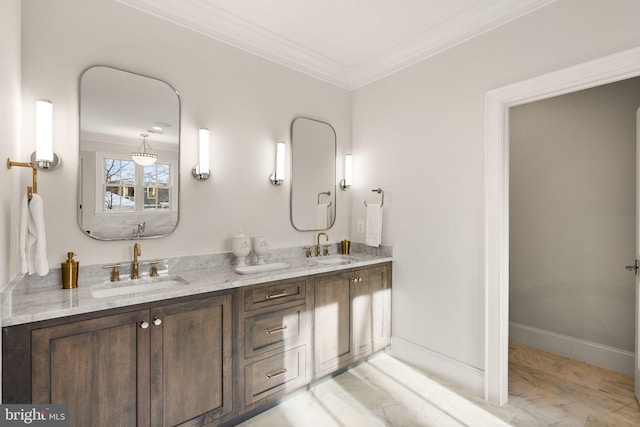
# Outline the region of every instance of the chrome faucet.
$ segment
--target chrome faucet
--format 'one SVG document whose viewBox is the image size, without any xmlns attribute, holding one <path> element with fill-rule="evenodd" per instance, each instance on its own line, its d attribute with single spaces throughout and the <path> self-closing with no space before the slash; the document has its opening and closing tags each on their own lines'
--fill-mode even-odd
<svg viewBox="0 0 640 427">
<path fill-rule="evenodd" d="M 325 236 L 325 241 L 328 242 L 329 238 L 328 234 L 323 232 L 319 232 L 317 236 L 316 255 L 316 256 L 320 256 L 320 236 L 323 235 Z"/>
<path fill-rule="evenodd" d="M 133 249 L 133 258 L 134 258 L 133 262 L 132 267 L 131 279 L 138 279 L 139 277 L 139 269 L 138 256 L 141 256 L 141 247 L 139 243 L 135 243 Z"/>
</svg>

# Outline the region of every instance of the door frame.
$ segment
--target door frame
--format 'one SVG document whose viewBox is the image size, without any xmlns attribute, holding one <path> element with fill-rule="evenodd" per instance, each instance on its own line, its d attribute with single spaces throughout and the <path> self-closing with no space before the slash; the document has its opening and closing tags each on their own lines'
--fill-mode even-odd
<svg viewBox="0 0 640 427">
<path fill-rule="evenodd" d="M 509 324 L 509 120 L 508 116 L 510 107 L 528 103 L 635 77 L 640 76 L 640 47 L 614 54 L 490 91 L 485 94 L 485 352 L 484 357 L 485 399 L 501 405 L 508 401 L 508 346 Z"/>
</svg>

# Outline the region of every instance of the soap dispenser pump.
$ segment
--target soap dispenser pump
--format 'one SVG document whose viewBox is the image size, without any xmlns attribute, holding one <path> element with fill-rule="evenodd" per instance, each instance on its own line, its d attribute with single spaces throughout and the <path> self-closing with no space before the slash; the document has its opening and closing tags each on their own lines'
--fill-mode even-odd
<svg viewBox="0 0 640 427">
<path fill-rule="evenodd" d="M 61 263 L 62 287 L 64 289 L 68 289 L 77 288 L 79 262 L 74 260 L 73 257 L 76 255 L 72 252 L 68 252 L 67 255 L 68 257 L 66 261 Z"/>
</svg>

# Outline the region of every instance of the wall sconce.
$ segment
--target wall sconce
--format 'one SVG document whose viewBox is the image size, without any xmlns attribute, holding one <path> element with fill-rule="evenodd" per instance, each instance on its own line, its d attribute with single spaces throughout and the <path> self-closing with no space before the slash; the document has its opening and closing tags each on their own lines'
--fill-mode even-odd
<svg viewBox="0 0 640 427">
<path fill-rule="evenodd" d="M 61 163 L 59 157 L 53 151 L 53 129 L 52 102 L 48 100 L 43 99 L 36 101 L 36 151 L 32 153 L 31 160 L 36 166 L 39 169 L 50 171 L 56 169 Z"/>
<path fill-rule="evenodd" d="M 283 183 L 284 179 L 285 152 L 285 143 L 281 141 L 277 143 L 276 156 L 276 168 L 274 173 L 270 176 L 270 180 L 273 185 L 280 185 Z"/>
<path fill-rule="evenodd" d="M 199 158 L 198 163 L 192 170 L 192 176 L 196 179 L 202 181 L 207 180 L 210 176 L 209 148 L 209 128 L 199 128 Z"/>
<path fill-rule="evenodd" d="M 352 183 L 352 154 L 346 154 L 344 162 L 344 178 L 340 181 L 340 186 L 342 190 L 347 190 L 351 187 Z"/>
</svg>

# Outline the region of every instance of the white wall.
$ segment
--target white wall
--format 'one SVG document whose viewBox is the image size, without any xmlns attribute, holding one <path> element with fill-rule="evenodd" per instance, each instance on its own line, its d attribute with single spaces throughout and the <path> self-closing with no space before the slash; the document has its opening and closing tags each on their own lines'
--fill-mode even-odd
<svg viewBox="0 0 640 427">
<path fill-rule="evenodd" d="M 412 358 L 429 368 L 428 355 L 434 355 L 472 371 L 484 369 L 484 256 L 484 97 L 486 91 L 640 45 L 637 23 L 640 18 L 640 2 L 616 0 L 616 7 L 602 1 L 562 0 L 361 89 L 353 92 L 353 150 L 359 172 L 353 190 L 352 230 L 364 216 L 363 199 L 372 197 L 368 190 L 380 186 L 386 191 L 383 242 L 395 245 L 393 316 L 393 335 L 395 340 L 412 343 L 421 356 Z M 361 236 L 353 234 L 354 241 Z"/>
<path fill-rule="evenodd" d="M 0 69 L 0 129 L 0 158 L 2 162 L 0 169 L 0 180 L 4 188 L 0 192 L 0 259 L 0 287 L 6 283 L 18 270 L 18 261 L 15 234 L 11 232 L 17 227 L 17 208 L 21 192 L 19 189 L 22 182 L 26 183 L 30 173 L 24 168 L 6 169 L 5 162 L 8 157 L 15 161 L 21 161 L 20 124 L 21 115 L 20 102 L 20 81 L 21 77 L 20 58 L 20 0 L 10 0 L 3 2 L 2 11 L 0 15 L 0 50 L 3 56 L 3 65 Z"/>
<path fill-rule="evenodd" d="M 7 0 L 3 4 L 0 16 L 0 51 L 4 56 L 3 65 L 0 69 L 0 127 L 0 159 L 3 163 L 7 157 L 15 158 L 19 156 L 20 150 L 20 33 L 20 0 Z M 9 171 L 4 164 L 0 166 L 0 178 L 3 188 L 0 192 L 0 254 L 0 290 L 18 270 L 18 259 L 12 230 L 17 226 L 17 208 L 20 198 L 19 183 L 22 182 L 21 177 L 15 173 L 15 169 Z M 2 354 L 0 342 L 0 359 Z"/>
<path fill-rule="evenodd" d="M 107 65 L 165 80 L 179 92 L 182 104 L 180 222 L 176 231 L 168 237 L 142 242 L 142 258 L 167 257 L 230 251 L 229 238 L 241 229 L 247 234 L 264 234 L 274 247 L 311 244 L 313 233 L 296 232 L 289 222 L 289 184 L 273 187 L 268 179 L 275 166 L 275 144 L 277 140 L 289 141 L 289 125 L 295 116 L 306 116 L 331 123 L 337 134 L 339 155 L 350 150 L 350 95 L 346 91 L 146 14 L 111 0 L 23 0 L 22 80 L 24 141 L 33 141 L 33 115 L 31 107 L 36 99 L 47 98 L 54 102 L 54 149 L 63 159 L 61 170 L 40 174 L 39 191 L 45 202 L 48 255 L 50 266 L 58 266 L 66 252 L 75 251 L 82 266 L 130 259 L 132 242 L 100 242 L 83 235 L 76 223 L 76 178 L 78 158 L 78 77 L 85 67 L 98 64 Z M 189 174 L 197 159 L 197 139 L 199 126 L 211 129 L 211 179 L 198 183 Z M 328 234 L 334 242 L 348 237 L 348 192 L 339 192 L 337 196 L 337 221 Z"/>
<path fill-rule="evenodd" d="M 640 77 L 512 108 L 510 116 L 510 320 L 523 325 L 631 352 L 635 352 L 635 278 L 623 266 L 633 263 L 635 248 L 636 111 L 640 105 Z"/>
</svg>

